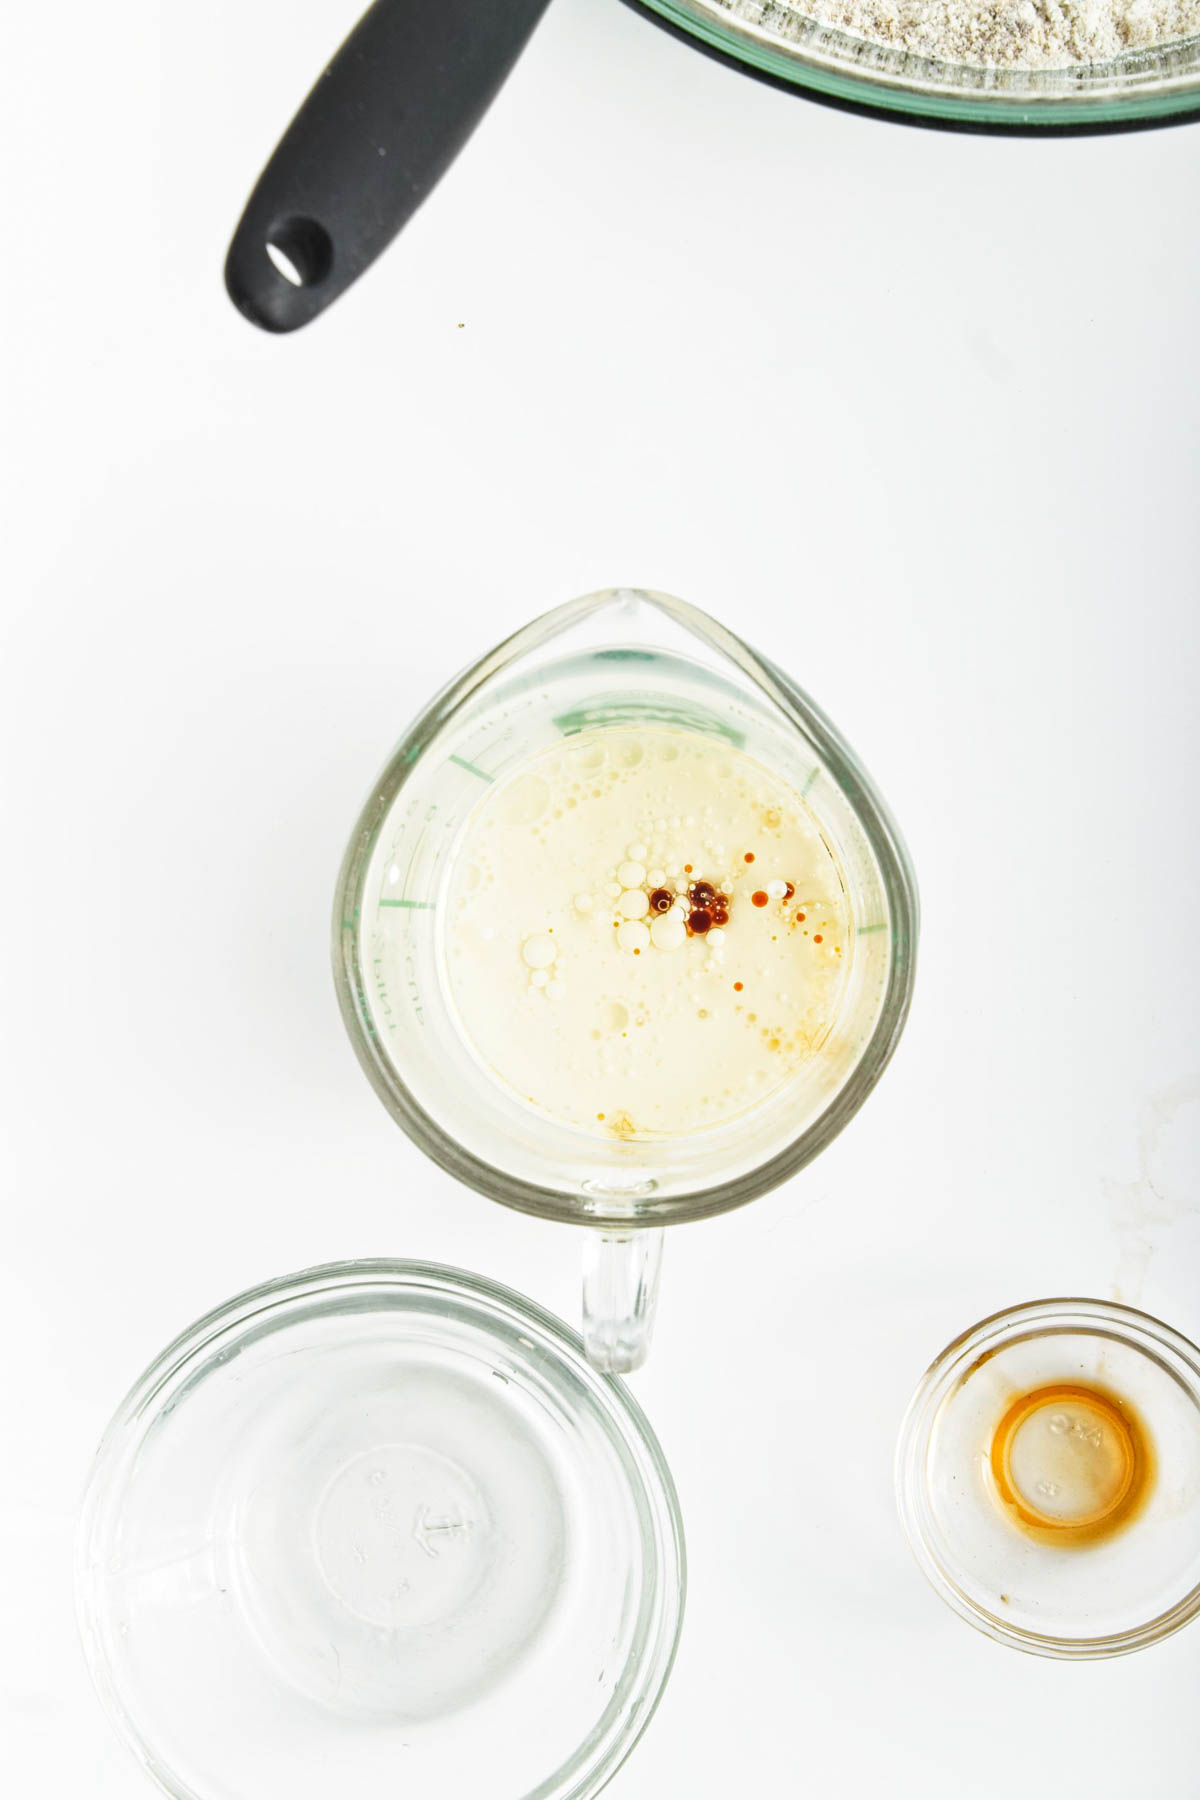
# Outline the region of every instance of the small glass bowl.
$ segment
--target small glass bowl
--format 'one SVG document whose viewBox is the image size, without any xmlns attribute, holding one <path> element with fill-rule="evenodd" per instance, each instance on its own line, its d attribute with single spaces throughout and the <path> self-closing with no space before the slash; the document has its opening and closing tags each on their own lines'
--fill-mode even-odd
<svg viewBox="0 0 1200 1800">
<path fill-rule="evenodd" d="M 86 1654 L 100 1695 L 122 1737 L 173 1800 L 323 1800 L 331 1792 L 403 1792 L 408 1800 L 478 1800 L 482 1794 L 587 1800 L 610 1780 L 650 1720 L 673 1663 L 684 1605 L 684 1548 L 675 1491 L 654 1435 L 625 1387 L 591 1370 L 573 1333 L 518 1295 L 469 1274 L 415 1263 L 365 1262 L 324 1267 L 263 1286 L 206 1317 L 161 1355 L 131 1391 L 103 1439 L 85 1505 L 79 1540 L 78 1603 Z"/>
<path fill-rule="evenodd" d="M 1096 1300 L 1052 1299 L 1013 1308 L 982 1321 L 941 1352 L 918 1386 L 901 1430 L 895 1463 L 900 1518 L 918 1563 L 938 1593 L 959 1615 L 1002 1644 L 1058 1658 L 1098 1658 L 1140 1649 L 1178 1630 L 1200 1611 L 1200 1351 L 1176 1332 L 1142 1312 Z"/>
</svg>

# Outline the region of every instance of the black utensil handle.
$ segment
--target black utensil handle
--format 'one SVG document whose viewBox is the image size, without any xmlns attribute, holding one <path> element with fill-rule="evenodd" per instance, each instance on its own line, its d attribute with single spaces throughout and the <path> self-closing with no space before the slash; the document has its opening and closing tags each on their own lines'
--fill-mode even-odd
<svg viewBox="0 0 1200 1800">
<path fill-rule="evenodd" d="M 304 101 L 251 194 L 228 251 L 224 278 L 232 301 L 250 321 L 274 333 L 295 330 L 325 309 L 370 265 L 420 205 L 470 136 L 519 56 L 549 0 L 375 0 Z"/>
</svg>

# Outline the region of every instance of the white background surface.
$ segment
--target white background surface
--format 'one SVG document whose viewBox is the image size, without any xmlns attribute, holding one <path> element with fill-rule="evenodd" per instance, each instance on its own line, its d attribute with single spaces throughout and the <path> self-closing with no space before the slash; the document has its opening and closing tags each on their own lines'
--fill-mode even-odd
<svg viewBox="0 0 1200 1800">
<path fill-rule="evenodd" d="M 852 1129 L 797 1182 L 739 1214 L 670 1237 L 656 1352 L 636 1384 L 676 1473 L 693 1578 L 679 1664 L 658 1719 L 610 1791 L 619 1800 L 789 1793 L 839 1796 L 1192 1795 L 1200 1630 L 1121 1663 L 1071 1667 L 1017 1657 L 969 1631 L 926 1590 L 899 1536 L 890 1490 L 893 1435 L 920 1370 L 954 1333 L 993 1308 L 1059 1290 L 1121 1296 L 1200 1336 L 1195 792 L 1197 643 L 1198 129 L 1046 143 L 947 136 L 863 121 L 760 86 L 690 52 L 615 0 L 559 0 L 478 137 L 381 265 L 322 322 L 274 342 L 239 320 L 221 289 L 222 254 L 252 177 L 356 9 L 350 0 L 213 0 L 203 8 L 73 4 L 10 19 L 4 363 L 10 386 L 2 706 L 6 782 L 5 1253 L 0 1289 L 5 1629 L 0 1636 L 0 1738 L 12 1793 L 131 1800 L 151 1790 L 103 1722 L 77 1651 L 71 1607 L 72 1522 L 94 1442 L 130 1380 L 180 1327 L 247 1284 L 320 1260 L 370 1254 L 424 1255 L 487 1272 L 576 1317 L 577 1239 L 461 1192 L 409 1147 L 369 1090 L 342 1035 L 328 970 L 328 904 L 344 839 L 388 747 L 435 687 L 500 635 L 562 598 L 621 581 L 663 586 L 719 614 L 801 679 L 874 771 L 908 838 L 923 886 L 924 934 L 915 1011 L 893 1068 Z"/>
</svg>

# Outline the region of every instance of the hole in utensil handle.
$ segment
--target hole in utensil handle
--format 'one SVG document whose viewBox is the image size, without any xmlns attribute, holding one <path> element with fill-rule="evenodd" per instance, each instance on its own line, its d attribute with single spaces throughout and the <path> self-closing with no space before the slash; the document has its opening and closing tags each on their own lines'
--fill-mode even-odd
<svg viewBox="0 0 1200 1800">
<path fill-rule="evenodd" d="M 266 239 L 265 247 L 268 258 L 279 275 L 294 287 L 315 287 L 326 279 L 333 266 L 334 255 L 332 240 L 323 226 L 313 218 L 291 217 L 270 229 Z"/>
</svg>

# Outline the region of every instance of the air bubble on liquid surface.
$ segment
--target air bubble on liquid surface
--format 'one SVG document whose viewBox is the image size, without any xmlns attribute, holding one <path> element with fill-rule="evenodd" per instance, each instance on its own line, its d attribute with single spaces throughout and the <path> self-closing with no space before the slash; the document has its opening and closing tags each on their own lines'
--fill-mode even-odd
<svg viewBox="0 0 1200 1800">
<path fill-rule="evenodd" d="M 544 815 L 550 803 L 551 795 L 548 783 L 538 775 L 530 774 L 516 781 L 502 799 L 501 811 L 504 822 L 510 825 L 533 825 Z"/>
</svg>

